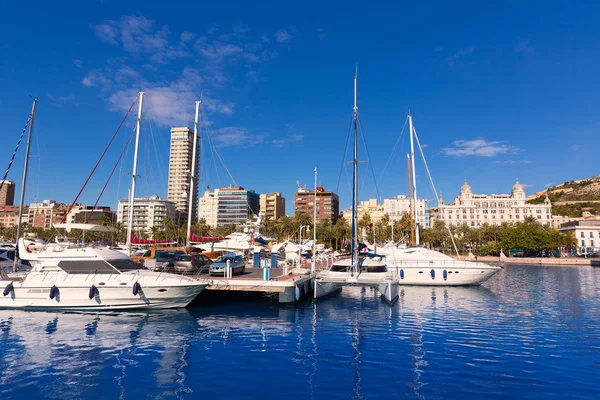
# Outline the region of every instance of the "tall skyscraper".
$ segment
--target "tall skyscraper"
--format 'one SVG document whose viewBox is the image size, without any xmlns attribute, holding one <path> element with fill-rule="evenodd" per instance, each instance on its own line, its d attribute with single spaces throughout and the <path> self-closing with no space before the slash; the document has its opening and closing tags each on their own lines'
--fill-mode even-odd
<svg viewBox="0 0 600 400">
<path fill-rule="evenodd" d="M 0 191 L 0 206 L 7 206 L 14 205 L 15 187 L 15 183 L 11 181 L 7 180 L 1 181 L 0 179 L 0 185 L 3 187 Z"/>
<path fill-rule="evenodd" d="M 167 199 L 175 204 L 176 214 L 176 224 L 186 224 L 189 205 L 189 190 L 190 176 L 192 169 L 193 143 L 194 135 L 193 130 L 186 127 L 175 127 L 171 129 L 170 154 L 168 188 Z M 192 220 L 195 222 L 197 218 L 198 196 L 198 176 L 199 154 L 199 143 L 197 144 L 195 162 L 196 163 L 193 193 Z"/>
</svg>

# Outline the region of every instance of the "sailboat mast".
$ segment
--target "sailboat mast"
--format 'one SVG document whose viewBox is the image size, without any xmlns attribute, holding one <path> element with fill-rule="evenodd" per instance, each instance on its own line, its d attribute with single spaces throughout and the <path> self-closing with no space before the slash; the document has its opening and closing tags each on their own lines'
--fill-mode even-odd
<svg viewBox="0 0 600 400">
<path fill-rule="evenodd" d="M 126 247 L 128 251 L 129 255 L 131 255 L 131 240 L 133 229 L 134 203 L 136 183 L 137 171 L 137 165 L 139 142 L 139 138 L 141 125 L 143 100 L 144 92 L 139 92 L 139 101 L 137 121 L 136 128 L 136 136 L 133 167 L 132 174 L 131 189 L 129 201 L 129 216 L 128 220 L 127 243 Z"/>
<path fill-rule="evenodd" d="M 410 242 L 411 246 L 414 246 L 414 225 L 412 221 L 413 211 L 412 185 L 411 184 L 411 159 L 409 154 L 407 154 L 407 160 L 408 182 L 409 205 L 410 227 Z"/>
<path fill-rule="evenodd" d="M 34 99 L 30 116 L 30 120 L 26 150 L 24 168 L 21 190 L 19 210 L 17 225 L 16 243 L 18 249 L 18 241 L 20 237 L 21 233 L 21 219 L 23 211 L 25 191 L 26 185 L 28 166 L 29 161 L 30 147 L 32 137 L 34 122 L 35 113 L 38 100 Z M 17 257 L 14 257 L 13 272 L 16 272 Z"/>
<path fill-rule="evenodd" d="M 357 227 L 357 217 L 356 213 L 358 192 L 358 124 L 357 120 L 358 118 L 357 95 L 357 72 L 354 77 L 354 99 L 353 118 L 354 138 L 353 167 L 353 181 L 352 204 L 352 256 L 351 269 L 354 273 L 358 271 L 358 250 Z"/>
<path fill-rule="evenodd" d="M 317 169 L 315 166 L 314 171 L 314 193 L 313 216 L 313 245 L 311 261 L 311 273 L 314 273 L 316 269 L 316 242 L 317 220 Z"/>
<path fill-rule="evenodd" d="M 411 149 L 410 155 L 412 166 L 412 178 L 413 195 L 414 213 L 415 235 L 415 245 L 419 246 L 420 242 L 419 237 L 418 211 L 417 200 L 417 196 L 416 173 L 415 169 L 414 148 L 414 138 L 413 140 L 414 133 L 411 113 L 408 113 L 409 124 L 410 140 L 410 145 Z"/>
<path fill-rule="evenodd" d="M 193 200 L 194 196 L 193 196 L 195 188 L 194 183 L 196 175 L 196 154 L 198 134 L 199 109 L 202 102 L 197 100 L 195 103 L 196 104 L 194 124 L 194 134 L 193 143 L 192 160 L 192 164 L 190 176 L 189 193 L 188 217 L 187 226 L 187 239 L 186 243 L 189 248 L 190 245 L 191 230 L 192 222 Z"/>
</svg>

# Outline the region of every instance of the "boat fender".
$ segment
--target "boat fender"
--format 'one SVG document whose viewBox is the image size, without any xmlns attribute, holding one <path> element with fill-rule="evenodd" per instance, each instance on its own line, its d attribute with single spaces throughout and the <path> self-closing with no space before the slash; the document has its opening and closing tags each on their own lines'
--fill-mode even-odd
<svg viewBox="0 0 600 400">
<path fill-rule="evenodd" d="M 141 285 L 136 281 L 133 286 L 133 294 L 134 296 L 138 294 L 141 289 Z"/>
<path fill-rule="evenodd" d="M 404 271 L 402 268 L 400 271 L 400 278 L 403 279 L 404 279 Z"/>
<path fill-rule="evenodd" d="M 33 243 L 31 243 L 27 245 L 26 250 L 29 253 L 33 253 L 33 252 L 35 249 L 35 244 Z"/>
<path fill-rule="evenodd" d="M 58 287 L 57 289 L 56 285 L 53 285 L 50 290 L 50 299 L 54 299 L 56 296 L 58 291 Z"/>
<path fill-rule="evenodd" d="M 444 270 L 443 272 L 443 276 L 444 280 L 447 280 L 448 275 L 447 270 Z"/>
<path fill-rule="evenodd" d="M 431 274 L 431 278 L 434 279 L 435 279 L 435 270 L 433 269 L 431 269 L 430 274 Z"/>
<path fill-rule="evenodd" d="M 298 286 L 295 286 L 295 298 L 297 302 L 300 298 L 300 290 Z"/>
<path fill-rule="evenodd" d="M 92 299 L 94 298 L 96 293 L 96 289 L 95 285 L 92 285 L 89 290 L 89 298 Z"/>
<path fill-rule="evenodd" d="M 13 284 L 11 281 L 5 288 L 3 292 L 3 295 L 6 296 L 12 292 L 14 288 L 13 285 Z"/>
</svg>

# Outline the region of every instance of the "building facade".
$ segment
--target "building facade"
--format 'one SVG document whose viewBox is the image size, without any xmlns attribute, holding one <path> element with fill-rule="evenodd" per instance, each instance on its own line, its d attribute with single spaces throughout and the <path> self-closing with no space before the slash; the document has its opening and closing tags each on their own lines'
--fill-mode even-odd
<svg viewBox="0 0 600 400">
<path fill-rule="evenodd" d="M 572 221 L 561 224 L 559 231 L 563 233 L 571 232 L 577 240 L 577 246 L 579 254 L 588 254 L 596 252 L 600 249 L 600 220 L 579 220 L 577 221 Z"/>
<path fill-rule="evenodd" d="M 329 219 L 334 225 L 339 215 L 339 197 L 336 193 L 325 191 L 324 187 L 316 187 L 316 215 L 317 223 L 323 219 Z M 313 218 L 315 198 L 315 192 L 304 188 L 298 188 L 298 189 L 295 195 L 295 214 L 308 214 Z"/>
<path fill-rule="evenodd" d="M 92 206 L 74 205 L 68 213 L 66 220 L 67 223 L 83 223 L 98 224 L 100 225 L 107 221 L 114 222 L 116 221 L 116 213 L 109 208 L 111 207 L 103 206 L 98 206 L 94 207 Z"/>
<path fill-rule="evenodd" d="M 533 217 L 543 225 L 548 225 L 552 224 L 551 203 L 547 197 L 543 204 L 527 204 L 524 187 L 517 181 L 513 187 L 511 194 L 474 195 L 471 188 L 465 180 L 460 191 L 460 195 L 456 197 L 453 204 L 445 204 L 440 197 L 436 218 L 443 221 L 448 225 L 460 225 L 465 224 L 471 227 L 479 227 L 486 223 L 493 225 L 498 225 L 505 222 L 512 223 L 522 222 L 528 217 Z"/>
<path fill-rule="evenodd" d="M 17 225 L 18 221 L 19 210 L 19 206 L 0 206 L 0 225 L 9 228 Z M 29 211 L 29 206 L 24 206 L 21 220 L 27 224 L 29 217 L 28 215 Z"/>
<path fill-rule="evenodd" d="M 199 216 L 205 220 L 208 225 L 215 227 L 221 227 L 231 225 L 238 225 L 244 223 L 253 215 L 258 215 L 260 206 L 260 195 L 251 190 L 247 190 L 239 186 L 231 186 L 231 187 L 215 189 L 214 193 L 207 191 L 200 200 Z"/>
<path fill-rule="evenodd" d="M 390 198 L 384 199 L 383 203 L 384 213 L 388 214 L 391 223 L 401 220 L 403 216 L 411 211 L 411 200 L 404 195 L 398 195 L 394 198 Z M 423 199 L 417 199 L 416 206 L 414 203 L 412 207 L 416 207 L 417 215 L 417 220 L 420 227 L 424 228 L 428 228 L 431 226 L 430 221 L 430 210 L 427 201 Z"/>
<path fill-rule="evenodd" d="M 55 201 L 53 200 L 43 200 L 42 202 L 30 204 L 28 212 L 28 220 L 27 222 L 29 226 L 39 228 L 46 230 L 52 228 L 55 222 L 61 222 L 62 217 L 65 215 L 66 209 L 64 204 L 60 205 Z"/>
<path fill-rule="evenodd" d="M 0 190 L 0 206 L 10 206 L 14 205 L 15 187 L 15 183 L 9 180 L 0 180 L 0 186 L 3 186 Z"/>
<path fill-rule="evenodd" d="M 370 219 L 373 223 L 377 223 L 381 221 L 385 213 L 383 206 L 377 204 L 377 199 L 370 199 L 367 201 L 361 201 L 357 206 L 356 212 L 358 222 L 362 219 L 365 214 L 369 214 Z M 352 213 L 352 209 L 346 209 L 342 211 L 343 218 L 351 225 Z"/>
<path fill-rule="evenodd" d="M 161 198 L 157 196 L 152 196 L 148 198 L 138 198 L 134 199 L 133 227 L 133 231 L 144 231 L 149 234 L 152 234 L 152 228 L 155 227 L 161 230 L 164 230 L 167 219 L 175 220 L 176 214 L 176 207 L 175 203 Z M 129 219 L 129 200 L 120 200 L 118 204 L 117 217 L 117 222 L 127 226 Z"/>
<path fill-rule="evenodd" d="M 178 224 L 183 224 L 187 223 L 187 217 L 189 206 L 189 196 L 190 176 L 192 169 L 193 147 L 194 132 L 190 129 L 186 127 L 175 127 L 171 129 L 170 154 L 167 199 L 174 204 L 177 214 L 177 218 L 173 221 Z M 198 185 L 199 143 L 196 149 L 194 187 L 193 191 L 192 210 L 192 220 L 197 220 Z"/>
<path fill-rule="evenodd" d="M 260 210 L 264 215 L 264 221 L 274 221 L 286 214 L 285 213 L 285 199 L 279 191 L 275 193 L 265 194 L 260 194 Z"/>
</svg>

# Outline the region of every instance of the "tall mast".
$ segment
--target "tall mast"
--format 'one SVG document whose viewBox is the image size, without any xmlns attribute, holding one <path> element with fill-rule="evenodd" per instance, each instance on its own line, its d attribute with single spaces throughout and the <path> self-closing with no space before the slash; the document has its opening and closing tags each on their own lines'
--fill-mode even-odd
<svg viewBox="0 0 600 400">
<path fill-rule="evenodd" d="M 420 242 L 419 237 L 418 211 L 417 200 L 417 193 L 416 176 L 414 154 L 414 138 L 413 140 L 414 133 L 411 113 L 409 111 L 408 116 L 409 124 L 410 140 L 410 144 L 411 150 L 410 155 L 412 166 L 412 180 L 413 194 L 414 214 L 415 236 L 415 245 L 419 246 Z"/>
<path fill-rule="evenodd" d="M 30 147 L 32 137 L 36 107 L 38 100 L 34 99 L 30 116 L 30 120 L 26 150 L 24 168 L 21 191 L 20 200 L 19 211 L 17 225 L 16 243 L 18 249 L 18 241 L 20 237 L 21 231 L 21 221 L 23 210 L 24 200 L 26 185 L 28 166 L 29 161 Z M 16 272 L 17 257 L 15 257 L 13 267 L 13 272 Z"/>
<path fill-rule="evenodd" d="M 196 104 L 194 124 L 193 153 L 192 151 L 192 164 L 190 176 L 189 193 L 188 219 L 187 224 L 187 239 L 186 243 L 189 248 L 190 245 L 191 230 L 194 193 L 194 190 L 198 190 L 194 187 L 194 183 L 196 175 L 196 155 L 198 132 L 199 110 L 200 106 L 202 102 L 197 100 L 195 103 Z"/>
<path fill-rule="evenodd" d="M 407 154 L 407 160 L 408 182 L 409 205 L 410 227 L 410 242 L 411 246 L 414 246 L 414 225 L 412 220 L 413 214 L 413 200 L 412 196 L 411 173 L 411 159 L 409 154 Z"/>
<path fill-rule="evenodd" d="M 317 169 L 315 166 L 314 173 L 314 193 L 313 216 L 313 253 L 311 259 L 311 272 L 314 272 L 316 268 L 316 258 L 315 260 L 316 252 L 316 237 L 317 217 L 316 219 L 317 211 Z"/>
<path fill-rule="evenodd" d="M 357 71 L 354 77 L 354 100 L 353 117 L 354 139 L 353 168 L 353 181 L 352 204 L 352 253 L 351 270 L 353 273 L 358 271 L 358 250 L 357 227 L 357 217 L 356 213 L 358 193 L 358 124 L 357 120 L 358 118 L 357 95 Z"/>
<path fill-rule="evenodd" d="M 129 215 L 128 222 L 127 243 L 126 247 L 128 251 L 129 255 L 131 255 L 131 238 L 133 230 L 134 202 L 135 195 L 137 167 L 137 163 L 139 143 L 139 139 L 142 116 L 142 109 L 144 92 L 139 92 L 139 103 L 137 120 L 136 129 L 136 137 L 134 155 L 134 160 L 133 165 L 130 197 L 129 202 Z"/>
</svg>

